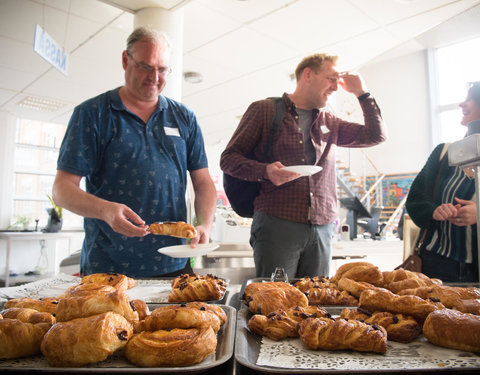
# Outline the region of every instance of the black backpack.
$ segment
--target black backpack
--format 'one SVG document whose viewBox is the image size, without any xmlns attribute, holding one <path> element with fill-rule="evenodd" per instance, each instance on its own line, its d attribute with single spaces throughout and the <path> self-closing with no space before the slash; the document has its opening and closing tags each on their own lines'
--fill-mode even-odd
<svg viewBox="0 0 480 375">
<path fill-rule="evenodd" d="M 261 182 L 245 181 L 224 173 L 223 176 L 223 184 L 225 192 L 232 208 L 239 216 L 251 218 L 254 212 L 254 200 L 259 193 Z M 270 99 L 274 100 L 275 108 L 274 116 L 270 125 L 270 131 L 263 157 L 262 161 L 272 162 L 271 152 L 273 141 L 273 137 L 275 133 L 280 127 L 283 121 L 284 116 L 286 109 L 282 97 L 270 98 Z M 246 157 L 253 158 L 253 151 Z"/>
</svg>

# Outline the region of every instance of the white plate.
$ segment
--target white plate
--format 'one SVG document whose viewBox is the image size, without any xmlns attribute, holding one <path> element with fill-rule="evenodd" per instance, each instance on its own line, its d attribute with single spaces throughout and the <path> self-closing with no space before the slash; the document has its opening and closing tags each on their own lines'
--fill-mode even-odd
<svg viewBox="0 0 480 375">
<path fill-rule="evenodd" d="M 302 177 L 303 176 L 310 176 L 321 171 L 323 167 L 312 165 L 297 165 L 295 166 L 289 166 L 282 168 L 282 169 L 293 172 L 300 173 Z"/>
<path fill-rule="evenodd" d="M 191 257 L 202 256 L 218 248 L 220 244 L 212 243 L 206 244 L 199 244 L 193 249 L 189 244 L 172 246 L 161 248 L 157 250 L 158 252 L 169 256 L 174 258 Z"/>
</svg>

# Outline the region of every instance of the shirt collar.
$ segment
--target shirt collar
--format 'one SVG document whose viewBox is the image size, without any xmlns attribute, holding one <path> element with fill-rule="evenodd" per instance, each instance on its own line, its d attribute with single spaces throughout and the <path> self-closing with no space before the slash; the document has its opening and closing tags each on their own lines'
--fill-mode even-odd
<svg viewBox="0 0 480 375">
<path fill-rule="evenodd" d="M 289 96 L 288 93 L 284 93 L 283 96 L 284 101 L 285 101 L 288 112 L 298 115 L 296 108 L 296 106 Z M 320 111 L 320 110 L 315 108 L 315 109 L 312 110 L 313 116 L 313 118 L 316 120 L 318 118 Z"/>
<path fill-rule="evenodd" d="M 126 108 L 123 103 L 120 97 L 119 92 L 120 87 L 116 88 L 116 89 L 109 91 L 109 95 L 111 103 L 112 108 L 119 111 L 126 110 Z M 157 108 L 155 112 L 158 111 L 168 108 L 168 102 L 166 98 L 162 95 L 159 95 L 159 99 L 157 104 Z"/>
</svg>

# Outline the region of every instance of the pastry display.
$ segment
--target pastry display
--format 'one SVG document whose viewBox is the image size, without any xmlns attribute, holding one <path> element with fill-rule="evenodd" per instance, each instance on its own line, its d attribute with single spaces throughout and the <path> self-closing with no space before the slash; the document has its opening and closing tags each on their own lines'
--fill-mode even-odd
<svg viewBox="0 0 480 375">
<path fill-rule="evenodd" d="M 52 326 L 45 335 L 41 344 L 41 352 L 47 360 L 50 365 L 54 367 L 77 367 L 105 360 L 116 351 L 126 346 L 128 340 L 132 337 L 133 331 L 131 324 L 121 315 L 111 312 L 105 313 L 58 323 Z"/>
<path fill-rule="evenodd" d="M 178 221 L 176 222 L 172 222 L 154 223 L 149 226 L 149 230 L 152 234 L 170 236 L 189 239 L 197 237 L 197 232 L 194 226 L 183 221 Z"/>
<path fill-rule="evenodd" d="M 227 287 L 227 284 L 225 280 L 210 274 L 206 275 L 192 274 L 184 274 L 174 278 L 171 284 L 171 290 L 168 297 L 168 302 L 182 302 L 205 301 L 212 301 L 221 299 L 223 297 Z"/>
<path fill-rule="evenodd" d="M 351 320 L 327 318 L 309 318 L 299 323 L 299 332 L 300 338 L 304 345 L 309 349 L 336 350 L 340 350 L 349 349 L 358 351 L 383 353 L 387 353 L 387 333 L 384 328 L 376 324 L 372 325 L 366 324 L 356 320 Z"/>
<path fill-rule="evenodd" d="M 475 352 L 480 352 L 480 316 L 468 313 L 464 313 L 450 309 L 440 309 L 429 314 L 424 323 L 423 328 L 423 334 L 430 342 L 436 345 L 461 350 Z"/>
<path fill-rule="evenodd" d="M 395 314 L 388 312 L 371 312 L 361 309 L 350 309 L 346 308 L 341 311 L 340 317 L 348 320 L 351 319 L 355 319 L 368 324 L 377 324 L 385 328 L 387 332 L 387 339 L 399 342 L 407 343 L 412 341 L 419 336 L 422 330 L 421 326 L 413 317 L 400 314 Z"/>
</svg>

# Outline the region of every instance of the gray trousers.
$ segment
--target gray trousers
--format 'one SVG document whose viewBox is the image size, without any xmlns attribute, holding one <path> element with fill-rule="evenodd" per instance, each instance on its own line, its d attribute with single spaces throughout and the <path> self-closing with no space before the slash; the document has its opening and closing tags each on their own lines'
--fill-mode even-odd
<svg viewBox="0 0 480 375">
<path fill-rule="evenodd" d="M 276 267 L 284 267 L 289 279 L 309 276 L 329 276 L 330 266 L 332 255 L 332 241 L 334 233 L 335 224 L 317 225 L 300 223 L 282 219 L 269 215 L 263 212 L 255 212 L 253 218 L 251 229 L 250 243 L 254 251 L 254 259 L 257 277 L 270 277 Z"/>
</svg>

